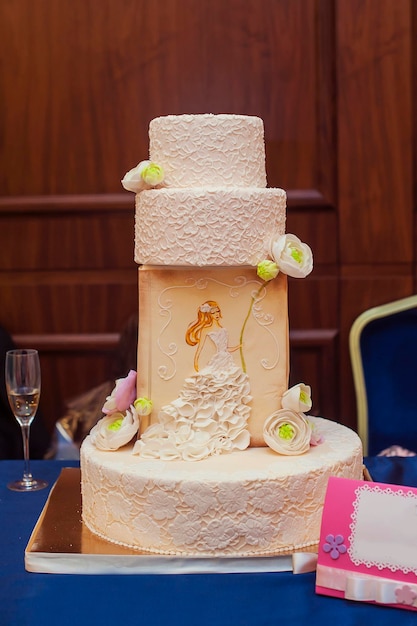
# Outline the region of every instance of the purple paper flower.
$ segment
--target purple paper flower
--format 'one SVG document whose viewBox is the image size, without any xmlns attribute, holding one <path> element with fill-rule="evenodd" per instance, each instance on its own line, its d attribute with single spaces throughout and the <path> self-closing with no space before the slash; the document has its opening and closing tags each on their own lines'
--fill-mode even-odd
<svg viewBox="0 0 417 626">
<path fill-rule="evenodd" d="M 330 557 L 335 560 L 339 558 L 340 555 L 346 553 L 347 549 L 345 544 L 343 543 L 344 539 L 343 535 L 338 535 L 334 536 L 333 534 L 329 534 L 326 538 L 326 542 L 323 546 L 323 552 L 330 553 Z"/>
<path fill-rule="evenodd" d="M 397 602 L 398 603 L 412 606 L 414 604 L 414 600 L 417 598 L 417 594 L 407 585 L 403 585 L 402 587 L 398 587 L 395 591 L 395 594 Z"/>
</svg>

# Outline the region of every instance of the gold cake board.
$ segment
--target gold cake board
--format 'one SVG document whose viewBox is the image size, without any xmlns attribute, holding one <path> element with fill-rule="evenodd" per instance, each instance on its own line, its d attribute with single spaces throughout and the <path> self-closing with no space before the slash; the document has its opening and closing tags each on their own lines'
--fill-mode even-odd
<svg viewBox="0 0 417 626">
<path fill-rule="evenodd" d="M 174 556 L 156 555 L 130 549 L 116 545 L 101 539 L 89 531 L 83 523 L 81 513 L 82 509 L 79 468 L 64 468 L 52 489 L 28 543 L 25 553 L 25 569 L 31 572 L 65 574 L 181 574 L 204 573 L 242 573 L 291 571 L 298 573 L 315 570 L 317 556 L 314 552 L 260 557 L 218 557 Z"/>
</svg>

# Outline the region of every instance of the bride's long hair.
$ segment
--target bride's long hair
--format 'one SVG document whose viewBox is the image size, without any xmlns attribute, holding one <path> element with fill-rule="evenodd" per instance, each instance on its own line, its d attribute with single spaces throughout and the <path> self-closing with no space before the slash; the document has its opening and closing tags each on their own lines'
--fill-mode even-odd
<svg viewBox="0 0 417 626">
<path fill-rule="evenodd" d="M 196 346 L 200 341 L 202 329 L 212 326 L 214 318 L 214 312 L 220 311 L 219 312 L 220 319 L 222 317 L 219 305 L 215 301 L 207 300 L 198 308 L 197 315 L 197 320 L 193 322 L 188 326 L 185 337 L 187 344 L 191 346 Z"/>
</svg>

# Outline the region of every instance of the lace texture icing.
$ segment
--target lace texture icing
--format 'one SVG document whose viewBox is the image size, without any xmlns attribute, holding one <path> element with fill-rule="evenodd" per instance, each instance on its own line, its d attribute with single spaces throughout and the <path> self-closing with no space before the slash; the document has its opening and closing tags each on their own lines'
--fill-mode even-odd
<svg viewBox="0 0 417 626">
<path fill-rule="evenodd" d="M 232 451 L 237 449 L 242 450 L 248 447 L 251 438 L 246 424 L 250 414 L 250 388 L 248 376 L 235 366 L 232 356 L 228 351 L 228 334 L 225 327 L 207 334 L 216 346 L 217 351 L 208 364 L 201 372 L 191 376 L 186 379 L 177 399 L 162 408 L 158 416 L 158 422 L 148 427 L 134 447 L 134 454 L 138 454 L 144 458 L 153 458 L 169 460 L 180 459 L 187 461 L 200 460 L 210 456 Z"/>
<path fill-rule="evenodd" d="M 162 265 L 194 265 L 198 266 L 211 265 L 218 266 L 233 265 L 256 265 L 268 256 L 271 236 L 284 234 L 286 214 L 286 193 L 280 189 L 224 189 L 202 189 L 163 189 L 143 191 L 136 196 L 135 261 L 139 264 Z"/>
<path fill-rule="evenodd" d="M 250 187 L 266 187 L 265 158 L 263 123 L 261 119 L 251 116 L 205 114 L 207 115 L 185 115 L 160 117 L 151 121 L 149 128 L 150 150 L 150 159 L 163 167 L 165 174 L 164 184 L 168 187 L 211 187 L 215 186 Z"/>
<path fill-rule="evenodd" d="M 296 550 L 315 545 L 319 539 L 321 515 L 328 478 L 332 475 L 361 479 L 362 467 L 361 445 L 357 435 L 345 427 L 317 418 L 317 426 L 326 441 L 300 457 L 281 457 L 267 448 L 254 448 L 213 457 L 194 463 L 174 461 L 147 460 L 132 454 L 132 447 L 127 447 L 114 453 L 96 450 L 87 436 L 81 448 L 83 520 L 91 531 L 115 543 L 154 553 L 188 555 L 265 555 Z"/>
</svg>

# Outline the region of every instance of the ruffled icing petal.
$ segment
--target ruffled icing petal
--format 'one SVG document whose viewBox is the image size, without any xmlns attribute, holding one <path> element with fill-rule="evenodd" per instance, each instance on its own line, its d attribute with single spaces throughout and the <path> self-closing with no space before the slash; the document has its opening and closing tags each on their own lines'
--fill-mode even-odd
<svg viewBox="0 0 417 626">
<path fill-rule="evenodd" d="M 216 354 L 209 365 L 200 372 L 185 379 L 183 387 L 175 400 L 162 408 L 158 416 L 158 423 L 152 424 L 142 435 L 140 441 L 135 444 L 134 453 L 146 458 L 155 457 L 163 459 L 180 459 L 189 461 L 200 460 L 214 454 L 228 453 L 234 449 L 243 450 L 249 446 L 250 438 L 247 428 L 247 423 L 250 413 L 250 387 L 248 377 L 233 362 L 230 353 L 222 351 Z"/>
</svg>

